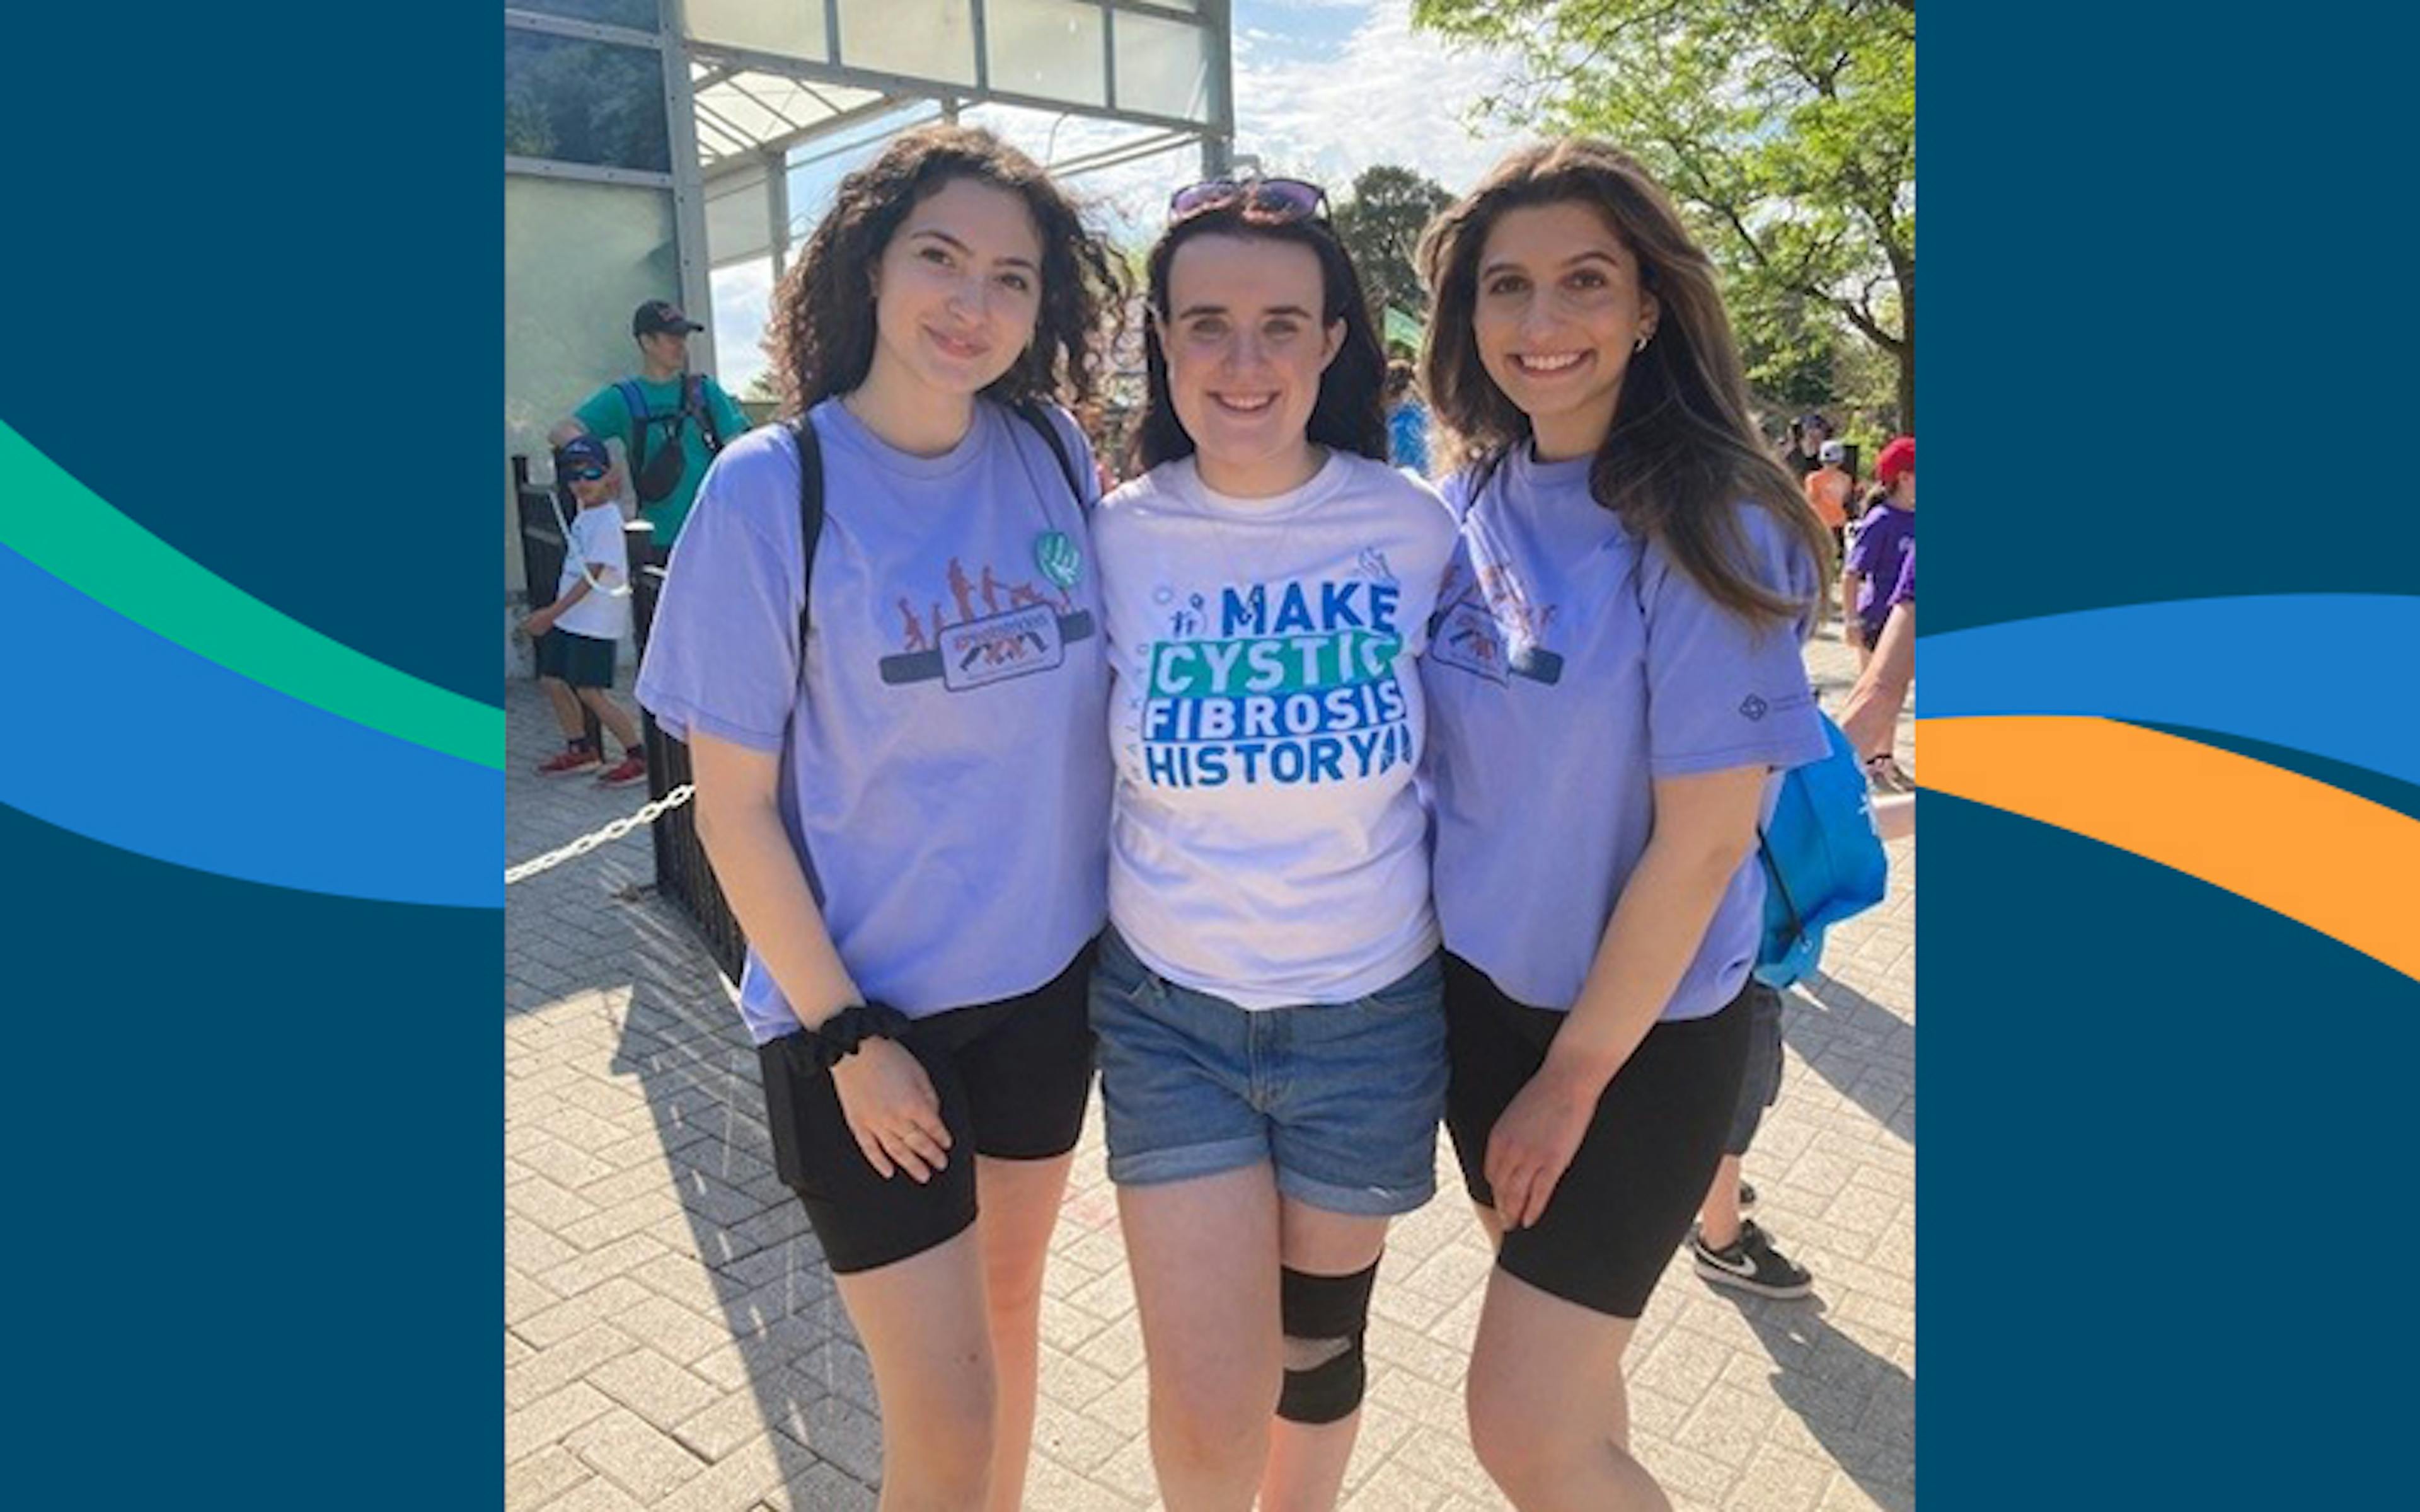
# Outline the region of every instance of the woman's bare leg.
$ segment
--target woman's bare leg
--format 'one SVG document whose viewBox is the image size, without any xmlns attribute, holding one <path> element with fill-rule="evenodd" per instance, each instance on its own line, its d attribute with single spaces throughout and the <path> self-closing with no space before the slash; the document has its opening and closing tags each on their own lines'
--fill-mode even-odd
<svg viewBox="0 0 2420 1512">
<path fill-rule="evenodd" d="M 1267 1464 L 1261 1481 L 1259 1512 L 1329 1512 L 1338 1502 L 1360 1421 L 1358 1409 L 1336 1422 L 1313 1425 L 1275 1418 Z M 1280 1208 L 1280 1255 L 1283 1267 L 1320 1276 L 1354 1274 L 1378 1261 L 1389 1220 L 1332 1213 L 1285 1197 Z M 1337 1351 L 1331 1342 L 1285 1338 L 1284 1365 L 1298 1370 L 1320 1365 Z"/>
<path fill-rule="evenodd" d="M 1499 1266 L 1491 1275 L 1472 1357 L 1466 1396 L 1473 1446 L 1490 1476 L 1521 1512 L 1669 1512 L 1669 1501 L 1627 1449 L 1626 1397 L 1621 1372 L 1621 1357 L 1637 1324 L 1561 1300 L 1513 1276 Z"/>
<path fill-rule="evenodd" d="M 1021 1506 L 1036 1413 L 1040 1312 L 1048 1246 L 1073 1160 L 1072 1154 L 1044 1160 L 1005 1160 L 979 1156 L 977 1182 L 981 1210 L 976 1230 L 985 1272 L 989 1332 L 995 1364 L 997 1404 L 987 1505 L 989 1512 L 1017 1512 Z"/>
<path fill-rule="evenodd" d="M 1199 1179 L 1119 1188 L 1121 1219 L 1143 1330 L 1150 1391 L 1150 1445 L 1167 1512 L 1248 1512 L 1268 1457 L 1271 1417 L 1281 1385 L 1279 1202 L 1272 1167 L 1263 1164 Z"/>
<path fill-rule="evenodd" d="M 985 1504 L 996 1438 L 997 1389 L 981 1258 L 975 1231 L 971 1227 L 941 1245 L 888 1266 L 836 1277 L 836 1287 L 870 1358 L 884 1431 L 881 1512 L 963 1512 Z"/>
</svg>

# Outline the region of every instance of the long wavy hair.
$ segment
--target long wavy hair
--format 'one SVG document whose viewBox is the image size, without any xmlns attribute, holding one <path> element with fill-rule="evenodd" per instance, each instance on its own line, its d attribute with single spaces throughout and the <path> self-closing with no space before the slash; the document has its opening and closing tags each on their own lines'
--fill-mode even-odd
<svg viewBox="0 0 2420 1512">
<path fill-rule="evenodd" d="M 1169 281 L 1174 252 L 1187 240 L 1205 234 L 1293 243 L 1310 248 L 1319 260 L 1323 277 L 1322 329 L 1341 319 L 1345 325 L 1342 344 L 1323 373 L 1306 434 L 1311 442 L 1385 462 L 1388 438 L 1381 402 L 1387 363 L 1355 265 L 1325 218 L 1288 219 L 1253 208 L 1239 200 L 1195 212 L 1170 224 L 1151 249 L 1147 262 L 1147 301 L 1151 316 L 1145 330 L 1146 395 L 1137 436 L 1144 469 L 1193 454 L 1196 444 L 1179 420 L 1172 400 L 1160 329 L 1172 316 Z"/>
<path fill-rule="evenodd" d="M 1041 244 L 1040 298 L 1033 338 L 1006 372 L 981 392 L 1003 403 L 1050 398 L 1079 404 L 1094 393 L 1096 351 L 1108 349 L 1101 332 L 1125 301 L 1123 271 L 1105 240 L 1087 224 L 1068 196 L 1027 156 L 982 130 L 936 123 L 894 137 L 875 160 L 846 176 L 799 260 L 786 272 L 776 293 L 765 344 L 777 380 L 782 415 L 793 416 L 864 382 L 877 344 L 873 275 L 892 237 L 916 205 L 958 178 L 988 185 L 1019 196 L 1033 218 Z"/>
<path fill-rule="evenodd" d="M 1464 456 L 1488 469 L 1532 438 L 1531 423 L 1487 374 L 1473 334 L 1478 267 L 1491 230 L 1504 213 L 1516 208 L 1574 202 L 1594 208 L 1637 260 L 1641 288 L 1656 297 L 1660 310 L 1652 339 L 1628 360 L 1614 415 L 1589 471 L 1591 495 L 1639 538 L 1658 546 L 1719 605 L 1759 625 L 1809 616 L 1815 606 L 1775 592 L 1753 571 L 1736 507 L 1744 501 L 1769 511 L 1815 563 L 1818 597 L 1830 573 L 1830 538 L 1788 470 L 1772 455 L 1756 425 L 1734 338 L 1710 260 L 1692 239 L 1665 193 L 1634 159 L 1600 140 L 1568 139 L 1517 150 L 1431 224 L 1422 238 L 1419 262 L 1434 300 L 1422 371 L 1433 411 L 1455 435 Z"/>
</svg>

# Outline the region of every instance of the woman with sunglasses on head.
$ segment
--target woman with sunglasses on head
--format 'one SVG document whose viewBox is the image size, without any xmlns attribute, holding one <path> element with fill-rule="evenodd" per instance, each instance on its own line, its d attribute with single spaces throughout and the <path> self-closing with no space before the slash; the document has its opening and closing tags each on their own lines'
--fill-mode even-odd
<svg viewBox="0 0 2420 1512">
<path fill-rule="evenodd" d="M 748 434 L 718 457 L 676 548 L 638 687 L 643 702 L 693 751 L 700 836 L 750 944 L 740 1008 L 759 1048 L 776 1168 L 803 1204 L 872 1365 L 884 1428 L 883 1508 L 1018 1508 L 1034 1420 L 1041 1274 L 1089 1090 L 1093 1048 L 1082 996 L 1106 904 L 1106 679 L 1094 587 L 1080 549 L 1094 471 L 1083 438 L 1051 394 L 1090 395 L 1093 333 L 1117 285 L 1104 247 L 1033 162 L 983 132 L 934 126 L 904 134 L 847 178 L 777 295 L 769 346 L 791 422 Z M 811 538 L 802 489 L 819 466 L 823 516 Z"/>
<path fill-rule="evenodd" d="M 1113 674 L 1110 730 L 1118 771 L 1107 933 L 1093 989 L 1109 1152 L 1145 1338 L 1154 1462 L 1171 1512 L 1332 1507 L 1357 1429 L 1367 1307 L 1388 1220 L 1430 1197 L 1445 1069 L 1435 926 L 1429 903 L 1425 817 L 1412 783 L 1424 728 L 1415 659 L 1454 533 L 1437 496 L 1387 464 L 1382 354 L 1357 276 L 1311 185 L 1272 179 L 1181 191 L 1148 261 L 1147 398 L 1140 427 L 1146 473 L 1110 495 L 1094 518 Z"/>
<path fill-rule="evenodd" d="M 1681 1242 L 1720 1159 L 1748 1054 L 1749 1013 L 1739 1002 L 1757 951 L 1763 890 L 1757 833 L 1782 769 L 1820 759 L 1827 748 L 1799 656 L 1823 582 L 1825 533 L 1756 430 L 1713 268 L 1639 165 L 1602 143 L 1571 140 L 1518 151 L 1430 227 L 1420 259 L 1435 302 L 1424 368 L 1433 407 L 1473 459 L 1445 487 L 1463 525 L 1423 675 L 1430 699 L 1436 901 L 1446 949 L 1451 1082 L 1447 1120 L 1469 1190 L 1498 1246 L 1466 1385 L 1475 1451 L 1519 1508 L 1664 1508 L 1668 1501 L 1628 1450 L 1621 1358 L 1652 1288 Z"/>
</svg>

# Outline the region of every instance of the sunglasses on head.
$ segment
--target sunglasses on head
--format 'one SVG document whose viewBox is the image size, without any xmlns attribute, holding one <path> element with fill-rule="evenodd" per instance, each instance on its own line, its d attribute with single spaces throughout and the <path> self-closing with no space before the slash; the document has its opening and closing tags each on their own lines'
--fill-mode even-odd
<svg viewBox="0 0 2420 1512">
<path fill-rule="evenodd" d="M 1248 211 L 1267 219 L 1287 222 L 1324 217 L 1326 206 L 1325 192 L 1317 185 L 1293 178 L 1220 178 L 1203 181 L 1177 191 L 1170 197 L 1169 213 L 1171 221 L 1180 220 L 1203 211 L 1241 204 Z"/>
</svg>

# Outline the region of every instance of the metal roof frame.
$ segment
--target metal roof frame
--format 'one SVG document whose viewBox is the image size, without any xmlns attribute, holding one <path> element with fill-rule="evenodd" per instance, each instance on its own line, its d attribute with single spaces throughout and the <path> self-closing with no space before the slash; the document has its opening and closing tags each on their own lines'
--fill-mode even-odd
<svg viewBox="0 0 2420 1512">
<path fill-rule="evenodd" d="M 969 107 L 994 103 L 1151 129 L 1145 137 L 1101 147 L 1047 168 L 1073 176 L 1198 143 L 1208 174 L 1230 166 L 1233 131 L 1231 0 L 1197 0 L 1191 5 L 1146 0 L 1064 0 L 1102 16 L 1101 105 L 991 86 L 988 30 L 994 0 L 955 0 L 968 8 L 974 82 L 941 81 L 852 65 L 845 61 L 841 0 L 820 0 L 824 60 L 791 56 L 690 37 L 687 0 L 659 0 L 659 30 L 650 31 L 504 7 L 506 28 L 655 51 L 662 56 L 670 175 L 508 157 L 505 171 L 670 188 L 684 308 L 702 311 L 711 305 L 709 269 L 721 260 L 707 244 L 706 207 L 710 184 L 762 171 L 767 194 L 766 222 L 777 273 L 786 253 L 788 155 L 821 137 L 919 101 L 932 101 L 947 118 Z M 1203 120 L 1117 105 L 1117 28 L 1119 16 L 1187 23 L 1201 29 L 1206 82 Z M 763 0 L 811 19 L 817 0 Z M 710 331 L 698 356 L 706 371 L 715 369 Z"/>
</svg>

